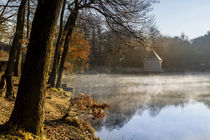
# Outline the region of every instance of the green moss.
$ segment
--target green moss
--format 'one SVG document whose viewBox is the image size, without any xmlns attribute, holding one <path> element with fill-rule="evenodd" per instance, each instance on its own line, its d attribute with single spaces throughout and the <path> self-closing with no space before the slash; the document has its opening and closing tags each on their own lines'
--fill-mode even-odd
<svg viewBox="0 0 210 140">
<path fill-rule="evenodd" d="M 40 137 L 36 136 L 31 133 L 25 132 L 21 130 L 17 131 L 13 131 L 6 134 L 0 134 L 0 139 L 3 140 L 49 140 L 44 136 Z"/>
<path fill-rule="evenodd" d="M 61 88 L 57 88 L 53 87 L 49 89 L 58 93 L 63 93 L 65 91 Z"/>
</svg>

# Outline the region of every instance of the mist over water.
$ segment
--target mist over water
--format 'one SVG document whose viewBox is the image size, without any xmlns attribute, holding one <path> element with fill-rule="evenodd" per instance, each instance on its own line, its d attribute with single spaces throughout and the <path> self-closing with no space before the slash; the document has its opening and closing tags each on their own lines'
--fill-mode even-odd
<svg viewBox="0 0 210 140">
<path fill-rule="evenodd" d="M 191 73 L 187 74 L 174 74 L 152 75 L 108 75 L 104 74 L 100 75 L 77 75 L 72 78 L 66 77 L 65 81 L 68 87 L 74 87 L 74 93 L 90 93 L 96 101 L 110 104 L 111 108 L 109 109 L 105 118 L 93 122 L 93 125 L 97 131 L 95 135 L 99 137 L 103 140 L 116 140 L 120 139 L 129 140 L 155 140 L 159 139 L 164 140 L 209 140 L 210 138 L 210 73 Z"/>
</svg>

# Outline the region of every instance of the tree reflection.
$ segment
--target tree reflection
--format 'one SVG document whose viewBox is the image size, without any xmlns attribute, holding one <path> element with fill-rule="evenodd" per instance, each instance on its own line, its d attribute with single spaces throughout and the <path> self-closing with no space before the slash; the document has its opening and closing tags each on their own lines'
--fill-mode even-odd
<svg viewBox="0 0 210 140">
<path fill-rule="evenodd" d="M 202 79 L 205 81 L 201 81 L 201 77 L 195 78 L 194 77 L 186 79 L 182 78 L 177 80 L 175 76 L 170 77 L 166 81 L 163 76 L 162 80 L 160 77 L 152 77 L 152 80 L 145 80 L 144 81 L 145 77 L 137 79 L 135 77 L 127 78 L 128 79 L 119 77 L 95 77 L 91 79 L 86 77 L 79 80 L 73 81 L 74 93 L 90 93 L 93 97 L 93 99 L 99 102 L 104 102 L 110 105 L 111 107 L 108 111 L 106 117 L 103 119 L 91 122 L 98 132 L 104 127 L 110 131 L 114 129 L 119 129 L 129 122 L 134 115 L 138 115 L 141 116 L 146 110 L 151 117 L 157 117 L 163 109 L 168 107 L 183 108 L 188 105 L 189 101 L 193 100 L 204 103 L 210 109 L 210 92 L 208 92 L 210 87 L 207 83 L 208 82 L 210 83 L 209 79 Z"/>
</svg>

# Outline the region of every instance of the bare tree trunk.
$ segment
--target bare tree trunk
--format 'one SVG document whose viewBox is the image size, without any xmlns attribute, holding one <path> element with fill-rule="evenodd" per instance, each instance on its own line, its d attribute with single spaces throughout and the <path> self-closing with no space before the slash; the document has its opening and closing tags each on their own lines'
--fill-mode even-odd
<svg viewBox="0 0 210 140">
<path fill-rule="evenodd" d="M 5 84 L 6 81 L 5 80 L 5 75 L 4 74 L 1 76 L 0 83 L 0 96 L 4 96 L 3 95 L 5 91 L 6 82 Z"/>
<path fill-rule="evenodd" d="M 12 77 L 13 76 L 6 75 L 7 88 L 6 93 L 6 98 L 11 98 L 9 99 L 14 98 L 13 84 Z"/>
<path fill-rule="evenodd" d="M 27 31 L 26 35 L 27 39 L 29 39 L 30 33 L 30 0 L 28 0 L 27 5 Z"/>
<path fill-rule="evenodd" d="M 59 69 L 58 74 L 57 83 L 56 84 L 56 88 L 61 88 L 62 86 L 63 72 L 64 68 L 65 60 L 66 57 L 68 52 L 68 49 L 69 39 L 70 41 L 69 37 L 66 37 L 65 44 L 64 45 L 64 49 L 62 55 Z"/>
<path fill-rule="evenodd" d="M 53 40 L 56 27 L 56 23 L 58 18 L 59 13 L 63 0 L 39 0 L 33 23 L 32 25 L 32 29 L 29 43 L 25 61 L 23 69 L 21 76 L 17 97 L 13 111 L 8 122 L 6 126 L 10 129 L 14 128 L 19 129 L 24 129 L 24 130 L 40 136 L 42 135 L 43 127 L 44 115 L 44 111 L 45 93 L 48 74 L 50 64 L 50 60 L 53 48 Z"/>
<path fill-rule="evenodd" d="M 17 23 L 16 31 L 14 37 L 13 43 L 9 54 L 9 58 L 7 66 L 5 73 L 7 87 L 6 93 L 6 97 L 13 97 L 13 90 L 12 75 L 14 71 L 14 65 L 15 55 L 17 51 L 17 50 L 21 49 L 22 40 L 23 36 L 24 23 L 25 15 L 25 8 L 27 0 L 22 0 L 18 10 Z"/>
<path fill-rule="evenodd" d="M 69 36 L 69 32 L 71 29 L 71 33 L 72 32 L 75 25 L 78 13 L 78 9 L 74 9 L 69 16 L 61 37 L 60 43 L 58 47 L 58 51 L 55 52 L 54 60 L 53 64 L 53 68 L 50 76 L 50 80 L 49 83 L 54 87 L 56 82 L 56 78 L 58 73 L 59 67 L 59 63 L 60 65 L 61 59 L 62 51 L 61 51 L 64 46 L 66 39 L 66 38 L 70 36 L 71 34 Z"/>
<path fill-rule="evenodd" d="M 22 43 L 20 47 L 19 45 L 16 52 L 16 59 L 14 69 L 14 76 L 15 76 L 19 77 L 21 73 L 22 58 Z"/>
<path fill-rule="evenodd" d="M 16 59 L 14 69 L 14 75 L 16 76 L 20 76 L 21 72 L 22 56 L 22 52 L 23 36 L 24 32 L 25 16 L 25 11 L 26 5 L 28 0 L 22 0 L 20 8 L 20 15 L 18 17 L 20 21 L 19 23 L 16 23 L 20 25 L 18 30 L 17 31 L 19 35 L 18 39 L 13 41 L 19 41 L 17 43 L 16 49 L 17 47 L 16 54 Z M 16 42 L 12 42 L 14 43 Z"/>
<path fill-rule="evenodd" d="M 66 36 L 65 40 L 64 49 L 62 55 L 59 69 L 58 74 L 57 82 L 56 84 L 56 88 L 61 88 L 62 86 L 63 73 L 64 67 L 65 62 L 69 48 L 69 44 L 70 38 L 72 34 L 73 30 L 75 26 L 76 21 L 78 14 L 78 10 L 76 7 L 74 11 L 72 11 L 72 12 L 70 16 L 71 16 L 70 18 L 71 20 L 70 27 Z"/>
<path fill-rule="evenodd" d="M 63 20 L 65 9 L 66 4 L 66 0 L 64 0 L 62 9 L 60 19 L 60 25 L 59 34 L 56 45 L 55 53 L 54 55 L 53 66 L 50 76 L 48 83 L 53 87 L 55 87 L 55 84 L 57 76 L 58 66 L 60 62 L 60 57 L 62 52 L 61 49 L 62 34 L 63 32 Z"/>
</svg>

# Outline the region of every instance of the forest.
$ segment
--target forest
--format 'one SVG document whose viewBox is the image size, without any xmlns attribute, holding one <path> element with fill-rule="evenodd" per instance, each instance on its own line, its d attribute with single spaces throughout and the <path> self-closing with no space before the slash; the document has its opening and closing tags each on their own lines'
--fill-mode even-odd
<svg viewBox="0 0 210 140">
<path fill-rule="evenodd" d="M 89 67 L 89 63 L 94 64 L 96 59 L 95 56 L 98 52 L 106 49 L 113 57 L 106 54 L 108 58 L 113 60 L 114 67 L 119 53 L 125 45 L 120 44 L 128 44 L 129 47 L 143 47 L 148 34 L 148 30 L 154 26 L 151 14 L 149 14 L 152 9 L 152 5 L 157 2 L 154 0 L 135 0 L 131 2 L 119 0 L 110 1 L 104 0 L 53 0 L 49 1 L 45 0 L 0 0 L 0 15 L 1 39 L 3 42 L 1 48 L 2 59 L 7 62 L 1 67 L 2 71 L 0 81 L 0 87 L 1 103 L 7 104 L 11 112 L 0 127 L 1 137 L 5 139 L 25 138 L 26 139 L 44 139 L 45 135 L 44 128 L 46 131 L 46 135 L 50 137 L 55 135 L 50 135 L 52 123 L 57 122 L 69 124 L 65 127 L 73 127 L 68 134 L 68 139 L 97 139 L 94 135 L 94 130 L 85 121 L 77 119 L 79 112 L 88 112 L 85 116 L 91 115 L 96 119 L 104 116 L 105 110 L 110 106 L 104 103 L 100 104 L 94 102 L 90 96 L 86 95 L 80 95 L 70 100 L 70 104 L 65 107 L 60 116 L 53 121 L 46 121 L 50 119 L 44 116 L 48 116 L 45 110 L 50 104 L 49 100 L 53 101 L 55 94 L 65 94 L 68 98 L 70 93 L 62 90 L 64 73 L 68 71 L 72 72 L 76 70 L 81 70 Z M 103 41 L 104 46 L 99 47 L 99 41 Z M 121 43 L 111 43 L 115 40 L 121 40 Z M 66 97 L 63 102 L 67 100 Z"/>
</svg>

